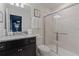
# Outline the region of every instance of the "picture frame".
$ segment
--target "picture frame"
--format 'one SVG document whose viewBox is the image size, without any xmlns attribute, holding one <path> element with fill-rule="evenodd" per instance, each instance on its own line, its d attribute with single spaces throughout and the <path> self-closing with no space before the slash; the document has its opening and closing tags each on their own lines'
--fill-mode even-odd
<svg viewBox="0 0 79 59">
<path fill-rule="evenodd" d="M 10 15 L 10 30 L 13 32 L 22 32 L 22 16 L 11 14 Z"/>
<path fill-rule="evenodd" d="M 34 9 L 34 16 L 40 18 L 40 10 L 36 9 Z"/>
<path fill-rule="evenodd" d="M 12 28 L 12 26 L 16 26 L 11 24 L 13 24 L 13 21 L 11 21 L 12 18 L 16 18 L 12 16 L 12 17 L 9 16 L 14 15 L 14 16 L 21 16 L 21 15 L 19 15 L 10 12 L 8 8 L 6 9 L 6 19 L 5 19 L 5 36 L 13 36 L 13 35 L 18 35 L 22 33 L 22 24 L 21 24 L 21 30 L 15 30 L 15 28 L 14 27 Z M 15 23 L 16 21 L 14 22 Z M 21 21 L 23 21 L 21 20 Z M 22 22 L 21 23 L 22 23 Z M 14 29 L 13 29 L 14 28 Z"/>
<path fill-rule="evenodd" d="M 4 12 L 0 11 L 0 23 L 4 22 L 3 21 L 3 13 Z"/>
</svg>

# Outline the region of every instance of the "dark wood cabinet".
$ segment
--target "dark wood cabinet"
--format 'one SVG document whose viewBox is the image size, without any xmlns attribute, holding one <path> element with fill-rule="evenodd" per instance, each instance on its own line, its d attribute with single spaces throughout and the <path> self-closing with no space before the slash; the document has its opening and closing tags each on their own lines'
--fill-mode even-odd
<svg viewBox="0 0 79 59">
<path fill-rule="evenodd" d="M 15 40 L 3 42 L 0 42 L 0 56 L 35 56 L 36 54 L 36 37 L 32 37 L 30 38 L 26 38 Z"/>
<path fill-rule="evenodd" d="M 19 48 L 18 51 L 18 52 L 20 55 L 21 56 L 25 56 L 28 55 L 26 56 L 32 55 L 30 56 L 34 55 L 35 57 L 36 53 L 34 53 L 35 51 L 35 47 L 34 49 L 35 44 L 32 44 L 32 45 Z"/>
</svg>

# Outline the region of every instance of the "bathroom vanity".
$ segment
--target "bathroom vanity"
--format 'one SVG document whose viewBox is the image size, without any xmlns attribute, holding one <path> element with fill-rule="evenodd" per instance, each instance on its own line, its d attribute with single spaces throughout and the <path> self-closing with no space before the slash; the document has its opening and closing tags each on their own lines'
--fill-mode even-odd
<svg viewBox="0 0 79 59">
<path fill-rule="evenodd" d="M 7 37 L 12 40 L 5 40 L 0 42 L 0 56 L 35 56 L 36 54 L 36 37 L 34 36 L 30 36 L 28 37 L 29 36 L 25 37 L 21 36 L 23 37 L 20 36 L 20 38 L 15 37 L 17 38 L 13 37 L 14 38 Z M 12 39 L 15 38 L 14 40 Z"/>
</svg>

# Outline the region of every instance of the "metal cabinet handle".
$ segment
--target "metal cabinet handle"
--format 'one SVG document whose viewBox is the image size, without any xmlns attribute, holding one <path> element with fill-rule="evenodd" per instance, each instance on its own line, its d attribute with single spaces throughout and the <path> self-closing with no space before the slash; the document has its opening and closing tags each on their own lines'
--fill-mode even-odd
<svg viewBox="0 0 79 59">
<path fill-rule="evenodd" d="M 0 48 L 4 48 L 6 46 L 0 46 Z"/>
<path fill-rule="evenodd" d="M 23 51 L 23 49 L 18 49 L 18 53 L 19 52 Z"/>
</svg>

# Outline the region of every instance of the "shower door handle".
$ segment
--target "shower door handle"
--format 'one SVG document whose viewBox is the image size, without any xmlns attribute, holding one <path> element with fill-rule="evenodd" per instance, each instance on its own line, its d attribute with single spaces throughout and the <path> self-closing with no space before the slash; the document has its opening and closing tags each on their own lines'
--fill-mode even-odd
<svg viewBox="0 0 79 59">
<path fill-rule="evenodd" d="M 56 36 L 56 41 L 58 41 L 58 37 L 59 33 L 57 31 Z"/>
<path fill-rule="evenodd" d="M 54 32 L 54 33 L 63 35 L 67 35 L 69 33 L 63 33 L 59 32 L 61 33 L 57 32 Z"/>
<path fill-rule="evenodd" d="M 55 32 L 56 34 L 56 41 L 58 41 L 58 36 L 61 35 L 68 35 L 68 33 L 63 33 Z"/>
<path fill-rule="evenodd" d="M 58 56 L 58 34 L 60 33 L 56 32 L 56 53 Z"/>
<path fill-rule="evenodd" d="M 68 33 L 64 33 L 54 32 L 56 35 L 56 41 L 58 41 L 59 34 L 60 35 L 68 35 Z"/>
<path fill-rule="evenodd" d="M 57 41 L 56 50 L 57 55 L 58 53 L 58 47 L 59 35 L 67 35 L 67 33 L 63 33 L 55 32 L 56 36 L 56 43 Z"/>
<path fill-rule="evenodd" d="M 67 35 L 69 33 L 57 33 L 63 35 Z"/>
</svg>

